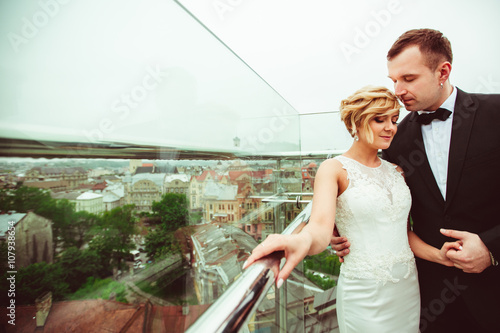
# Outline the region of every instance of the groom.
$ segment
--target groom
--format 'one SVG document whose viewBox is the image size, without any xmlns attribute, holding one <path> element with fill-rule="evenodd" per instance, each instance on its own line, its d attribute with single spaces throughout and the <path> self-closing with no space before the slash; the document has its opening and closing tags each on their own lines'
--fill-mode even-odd
<svg viewBox="0 0 500 333">
<path fill-rule="evenodd" d="M 451 250 L 446 254 L 454 263 L 456 267 L 447 267 L 423 260 L 417 260 L 421 297 L 421 315 L 420 328 L 422 332 L 500 332 L 500 267 L 497 260 L 500 254 L 500 95 L 469 94 L 451 85 L 449 79 L 452 66 L 452 54 L 450 42 L 439 31 L 428 29 L 406 31 L 393 45 L 387 55 L 389 76 L 394 83 L 395 93 L 411 113 L 402 120 L 392 144 L 383 154 L 383 158 L 402 167 L 412 195 L 411 216 L 415 233 L 424 241 L 439 249 L 445 242 L 457 239 L 462 242 L 462 251 Z M 333 236 L 332 245 L 340 257 L 347 255 L 349 243 L 344 238 Z"/>
</svg>

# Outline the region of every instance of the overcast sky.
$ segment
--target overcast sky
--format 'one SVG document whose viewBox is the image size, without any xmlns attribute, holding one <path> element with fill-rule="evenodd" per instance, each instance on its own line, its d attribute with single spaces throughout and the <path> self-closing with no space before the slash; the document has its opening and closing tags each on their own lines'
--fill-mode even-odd
<svg viewBox="0 0 500 333">
<path fill-rule="evenodd" d="M 181 2 L 196 19 L 171 0 L 126 1 L 122 0 L 50 0 L 0 2 L 0 135 L 13 138 L 142 143 L 205 149 L 234 149 L 233 137 L 242 139 L 242 148 L 253 151 L 272 151 L 300 149 L 304 151 L 346 149 L 351 140 L 335 114 L 312 115 L 337 111 L 340 100 L 364 85 L 377 84 L 393 88 L 387 76 L 385 55 L 389 47 L 400 34 L 409 29 L 427 27 L 441 30 L 452 42 L 454 57 L 451 83 L 469 92 L 500 92 L 500 46 L 498 42 L 500 2 L 496 0 L 415 1 L 251 0 L 185 0 Z M 202 27 L 206 26 L 216 37 Z"/>
<path fill-rule="evenodd" d="M 466 0 L 421 0 L 417 1 L 391 0 L 356 0 L 352 1 L 318 0 L 313 1 L 290 0 L 216 1 L 182 0 L 183 4 L 190 10 L 272 86 L 276 88 L 300 113 L 319 112 L 337 110 L 340 100 L 366 84 L 379 84 L 391 87 L 391 82 L 387 77 L 386 54 L 391 45 L 404 31 L 415 28 L 433 28 L 441 31 L 450 39 L 454 53 L 454 59 L 451 82 L 467 91 L 490 92 L 500 92 L 500 45 L 497 41 L 500 30 L 500 2 L 495 0 L 470 1 Z"/>
</svg>

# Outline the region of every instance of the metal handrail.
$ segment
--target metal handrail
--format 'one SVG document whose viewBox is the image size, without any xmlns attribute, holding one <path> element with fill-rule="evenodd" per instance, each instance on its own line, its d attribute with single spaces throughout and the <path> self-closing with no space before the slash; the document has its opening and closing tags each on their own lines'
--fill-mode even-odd
<svg viewBox="0 0 500 333">
<path fill-rule="evenodd" d="M 186 332 L 191 333 L 199 332 L 208 333 L 231 332 L 238 332 L 245 326 L 256 311 L 261 301 L 264 297 L 269 289 L 274 283 L 280 267 L 280 263 L 283 256 L 283 252 L 275 252 L 257 261 L 245 270 L 243 274 L 235 281 L 231 284 L 229 288 L 190 326 Z M 281 234 L 291 234 L 298 233 L 309 220 L 311 214 L 312 200 Z"/>
</svg>

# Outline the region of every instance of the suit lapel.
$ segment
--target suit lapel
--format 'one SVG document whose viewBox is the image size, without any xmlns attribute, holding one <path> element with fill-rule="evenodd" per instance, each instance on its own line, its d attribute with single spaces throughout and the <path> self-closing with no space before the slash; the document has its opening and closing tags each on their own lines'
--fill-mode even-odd
<svg viewBox="0 0 500 333">
<path fill-rule="evenodd" d="M 453 118 L 452 130 L 449 154 L 446 203 L 445 208 L 446 210 L 448 208 L 456 192 L 460 179 L 465 159 L 465 157 L 474 119 L 478 105 L 477 106 L 469 95 L 458 89 Z"/>
<path fill-rule="evenodd" d="M 408 125 L 409 134 L 408 138 L 412 138 L 413 142 L 408 142 L 408 147 L 410 147 L 410 152 L 409 158 L 411 163 L 416 166 L 417 171 L 428 188 L 435 198 L 442 206 L 444 203 L 444 199 L 440 191 L 434 176 L 428 160 L 423 141 L 421 126 L 416 120 L 418 115 L 416 112 L 412 112 Z"/>
</svg>

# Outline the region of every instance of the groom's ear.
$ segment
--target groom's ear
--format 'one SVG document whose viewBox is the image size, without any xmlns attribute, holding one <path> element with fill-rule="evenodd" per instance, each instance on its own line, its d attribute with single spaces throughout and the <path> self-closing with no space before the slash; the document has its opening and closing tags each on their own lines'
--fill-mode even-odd
<svg viewBox="0 0 500 333">
<path fill-rule="evenodd" d="M 452 67 L 450 62 L 446 61 L 444 61 L 438 66 L 436 70 L 439 72 L 439 76 L 440 82 L 444 82 L 444 81 L 448 80 L 449 76 L 450 76 Z"/>
</svg>

